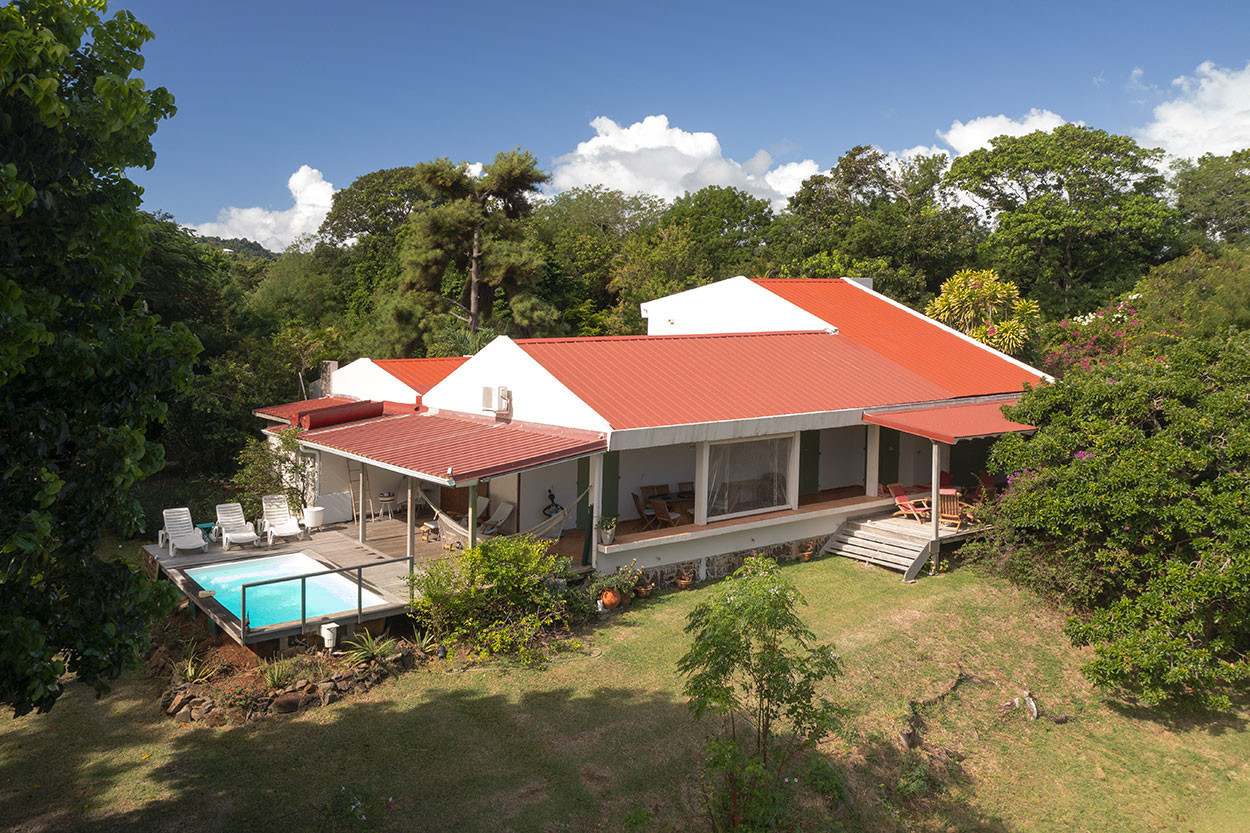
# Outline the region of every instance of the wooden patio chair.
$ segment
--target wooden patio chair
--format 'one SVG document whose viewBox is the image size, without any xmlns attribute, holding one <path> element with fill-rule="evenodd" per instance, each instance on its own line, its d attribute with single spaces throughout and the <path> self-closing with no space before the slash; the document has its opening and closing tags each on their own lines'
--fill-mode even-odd
<svg viewBox="0 0 1250 833">
<path fill-rule="evenodd" d="M 972 501 L 983 503 L 993 498 L 996 494 L 997 486 L 992 476 L 984 469 L 977 473 L 978 485 L 970 497 Z"/>
<path fill-rule="evenodd" d="M 887 487 L 896 504 L 894 515 L 910 516 L 922 524 L 928 520 L 930 515 L 929 499 L 909 497 L 900 483 L 891 483 Z"/>
<path fill-rule="evenodd" d="M 643 500 L 638 493 L 631 493 L 632 498 L 640 519 L 643 521 L 643 530 L 648 529 L 657 524 L 656 514 L 643 502 Z"/>
<path fill-rule="evenodd" d="M 695 483 L 692 481 L 678 482 L 678 492 L 694 492 L 695 488 Z"/>
<path fill-rule="evenodd" d="M 650 506 L 655 514 L 657 523 L 672 526 L 676 526 L 681 522 L 682 518 L 680 514 L 671 512 L 664 500 L 653 498 L 649 502 Z"/>
<path fill-rule="evenodd" d="M 966 509 L 965 505 L 960 501 L 958 490 L 950 488 L 948 489 L 940 489 L 938 509 L 939 523 L 943 526 L 953 526 L 956 530 L 960 529 L 964 520 Z"/>
<path fill-rule="evenodd" d="M 661 495 L 668 494 L 670 490 L 667 484 L 655 484 L 640 487 L 640 494 L 643 501 L 649 503 L 652 497 L 656 495 Z"/>
</svg>

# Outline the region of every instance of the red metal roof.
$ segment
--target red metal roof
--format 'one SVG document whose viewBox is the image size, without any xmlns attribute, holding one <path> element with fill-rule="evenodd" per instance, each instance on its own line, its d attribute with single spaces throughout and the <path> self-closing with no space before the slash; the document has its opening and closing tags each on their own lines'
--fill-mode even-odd
<svg viewBox="0 0 1250 833">
<path fill-rule="evenodd" d="M 824 332 L 800 332 L 517 340 L 517 344 L 616 429 L 626 429 L 744 419 L 947 399 L 959 394 L 888 359 L 849 338 Z"/>
<path fill-rule="evenodd" d="M 374 360 L 374 364 L 385 370 L 422 395 L 466 361 L 468 357 L 437 357 L 429 358 Z"/>
<path fill-rule="evenodd" d="M 910 434 L 949 444 L 962 440 L 1000 435 L 1006 433 L 1036 430 L 1035 426 L 1014 422 L 1002 415 L 1001 408 L 1005 405 L 1014 404 L 1016 400 L 966 404 L 956 404 L 925 408 L 873 413 L 865 413 L 863 417 L 865 422 L 895 429 Z"/>
<path fill-rule="evenodd" d="M 319 409 L 351 404 L 358 401 L 350 398 L 330 396 L 316 399 L 305 400 L 256 409 L 253 413 L 257 416 L 289 423 L 301 414 Z"/>
<path fill-rule="evenodd" d="M 971 396 L 1019 392 L 1024 383 L 1036 384 L 1041 377 L 998 355 L 949 331 L 931 320 L 895 305 L 888 300 L 842 279 L 758 279 L 754 282 L 836 327 L 839 333 L 912 371 L 950 390 L 952 396 Z"/>
<path fill-rule="evenodd" d="M 301 442 L 439 479 L 462 482 L 504 474 L 604 450 L 607 440 L 597 433 L 504 422 L 443 411 L 436 415 L 428 413 L 385 416 L 304 432 Z"/>
</svg>

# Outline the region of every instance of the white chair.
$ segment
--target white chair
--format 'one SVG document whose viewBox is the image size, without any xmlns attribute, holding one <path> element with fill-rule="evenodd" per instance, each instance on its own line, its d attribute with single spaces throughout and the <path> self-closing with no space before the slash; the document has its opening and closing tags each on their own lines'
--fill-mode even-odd
<svg viewBox="0 0 1250 833">
<path fill-rule="evenodd" d="M 171 557 L 175 556 L 178 549 L 189 550 L 198 549 L 207 552 L 208 543 L 201 531 L 193 522 L 189 509 L 185 507 L 163 510 L 165 526 L 163 534 L 168 543 L 169 553 Z"/>
<path fill-rule="evenodd" d="M 275 538 L 303 537 L 305 531 L 296 518 L 290 514 L 288 501 L 285 495 L 269 495 L 262 498 L 263 514 L 261 525 L 261 534 L 267 536 L 267 544 L 271 546 Z"/>
<path fill-rule="evenodd" d="M 479 496 L 477 499 L 477 507 L 476 516 L 480 522 L 482 518 L 489 510 L 489 496 Z M 466 527 L 469 525 L 469 516 L 467 515 L 462 518 L 462 525 Z"/>
<path fill-rule="evenodd" d="M 239 503 L 229 503 L 216 506 L 218 532 L 223 545 L 223 550 L 228 550 L 232 543 L 241 545 L 248 543 L 258 544 L 259 538 L 252 523 L 245 520 L 242 508 Z"/>
<path fill-rule="evenodd" d="M 482 526 L 480 532 L 484 535 L 497 535 L 501 533 L 501 526 L 508 519 L 515 508 L 514 504 L 505 502 L 501 502 L 496 508 L 489 518 Z"/>
</svg>

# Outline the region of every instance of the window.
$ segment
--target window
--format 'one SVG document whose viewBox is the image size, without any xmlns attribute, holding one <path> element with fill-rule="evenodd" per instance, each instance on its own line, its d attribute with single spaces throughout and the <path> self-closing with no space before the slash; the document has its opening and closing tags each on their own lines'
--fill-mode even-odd
<svg viewBox="0 0 1250 833">
<path fill-rule="evenodd" d="M 765 439 L 715 444 L 709 445 L 707 514 L 709 520 L 788 507 L 790 502 L 788 486 L 791 476 L 793 435 Z"/>
</svg>

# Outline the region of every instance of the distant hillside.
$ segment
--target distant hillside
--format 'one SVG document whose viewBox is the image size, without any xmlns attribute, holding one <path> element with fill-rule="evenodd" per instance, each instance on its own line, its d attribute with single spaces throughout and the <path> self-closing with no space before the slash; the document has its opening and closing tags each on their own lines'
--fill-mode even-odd
<svg viewBox="0 0 1250 833">
<path fill-rule="evenodd" d="M 208 245 L 218 250 L 229 251 L 246 257 L 266 259 L 278 258 L 279 254 L 268 250 L 258 243 L 250 240 L 237 238 L 226 239 L 210 236 L 197 236 L 197 241 Z"/>
</svg>

